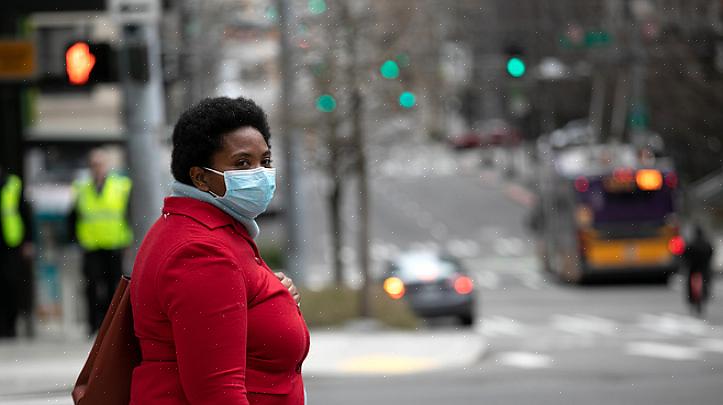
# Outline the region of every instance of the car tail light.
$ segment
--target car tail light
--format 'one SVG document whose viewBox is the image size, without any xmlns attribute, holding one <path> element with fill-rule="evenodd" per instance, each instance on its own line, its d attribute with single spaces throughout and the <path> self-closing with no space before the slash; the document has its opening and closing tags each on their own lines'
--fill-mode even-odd
<svg viewBox="0 0 723 405">
<path fill-rule="evenodd" d="M 405 288 L 404 284 L 400 278 L 394 277 L 389 277 L 384 281 L 383 286 L 384 291 L 393 299 L 399 299 L 403 297 L 405 293 Z"/>
<path fill-rule="evenodd" d="M 662 175 L 659 170 L 649 169 L 644 169 L 642 170 L 638 170 L 636 174 L 636 184 L 640 190 L 648 191 L 652 191 L 661 189 L 663 184 L 663 179 Z"/>
<path fill-rule="evenodd" d="M 574 186 L 576 190 L 577 191 L 581 193 L 588 191 L 589 187 L 589 180 L 584 176 L 579 176 L 574 182 Z"/>
<path fill-rule="evenodd" d="M 685 247 L 685 242 L 681 236 L 675 236 L 669 240 L 668 244 L 668 248 L 671 253 L 678 256 L 682 255 L 685 251 L 686 245 Z"/>
<path fill-rule="evenodd" d="M 677 174 L 673 172 L 670 172 L 665 175 L 665 183 L 669 189 L 674 189 L 677 187 L 678 183 L 678 178 Z"/>
<path fill-rule="evenodd" d="M 458 276 L 454 281 L 453 287 L 455 291 L 459 294 L 463 295 L 470 294 L 473 290 L 473 282 L 471 278 L 464 276 Z"/>
</svg>

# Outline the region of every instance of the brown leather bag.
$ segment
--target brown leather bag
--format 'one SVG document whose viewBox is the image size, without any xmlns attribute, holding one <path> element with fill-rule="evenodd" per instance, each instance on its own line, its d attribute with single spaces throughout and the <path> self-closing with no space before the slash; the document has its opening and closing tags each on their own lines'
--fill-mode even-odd
<svg viewBox="0 0 723 405">
<path fill-rule="evenodd" d="M 127 405 L 130 400 L 130 387 L 133 368 L 140 364 L 141 356 L 139 344 L 134 332 L 130 299 L 129 278 L 122 276 L 85 364 L 75 384 L 72 394 L 73 401 L 77 405 Z"/>
</svg>

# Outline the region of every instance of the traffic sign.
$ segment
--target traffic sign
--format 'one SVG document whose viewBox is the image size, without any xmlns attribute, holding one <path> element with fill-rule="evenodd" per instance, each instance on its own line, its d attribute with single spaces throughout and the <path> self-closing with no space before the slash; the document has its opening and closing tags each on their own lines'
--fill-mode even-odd
<svg viewBox="0 0 723 405">
<path fill-rule="evenodd" d="M 13 81 L 33 78 L 36 72 L 35 53 L 35 47 L 32 41 L 16 40 L 0 40 L 0 80 L 5 81 Z"/>
<path fill-rule="evenodd" d="M 161 12 L 160 9 L 160 2 L 157 0 L 108 0 L 109 11 L 112 18 L 119 23 L 124 24 L 149 23 L 160 19 Z"/>
</svg>

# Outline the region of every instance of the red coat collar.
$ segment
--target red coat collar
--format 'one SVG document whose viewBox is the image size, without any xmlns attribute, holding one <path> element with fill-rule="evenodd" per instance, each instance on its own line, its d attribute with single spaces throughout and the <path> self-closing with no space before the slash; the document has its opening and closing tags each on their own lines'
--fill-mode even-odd
<svg viewBox="0 0 723 405">
<path fill-rule="evenodd" d="M 210 229 L 214 229 L 229 225 L 241 233 L 246 239 L 250 238 L 248 232 L 244 226 L 240 224 L 230 216 L 214 206 L 206 202 L 187 197 L 166 197 L 164 201 L 163 214 L 173 214 L 186 216 L 195 220 Z"/>
</svg>

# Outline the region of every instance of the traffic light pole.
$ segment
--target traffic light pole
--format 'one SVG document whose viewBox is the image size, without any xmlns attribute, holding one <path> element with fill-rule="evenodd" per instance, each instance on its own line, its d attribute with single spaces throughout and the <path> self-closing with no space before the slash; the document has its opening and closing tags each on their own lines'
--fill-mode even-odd
<svg viewBox="0 0 723 405">
<path fill-rule="evenodd" d="M 301 243 L 304 217 L 302 203 L 303 199 L 299 173 L 301 169 L 300 138 L 300 133 L 295 127 L 293 117 L 294 106 L 293 99 L 295 93 L 294 89 L 297 77 L 296 72 L 298 68 L 294 66 L 293 59 L 292 33 L 296 31 L 295 15 L 292 8 L 292 2 L 288 0 L 276 0 L 279 16 L 280 44 L 281 86 L 281 137 L 284 153 L 284 165 L 285 171 L 281 177 L 284 182 L 286 200 L 284 209 L 285 219 L 285 231 L 287 236 L 285 269 L 289 275 L 296 278 L 298 284 L 302 284 L 305 261 L 304 247 Z"/>
<path fill-rule="evenodd" d="M 136 244 L 139 245 L 147 231 L 160 213 L 162 201 L 162 191 L 166 188 L 161 182 L 160 170 L 158 166 L 159 156 L 159 136 L 164 127 L 164 103 L 162 85 L 162 74 L 160 56 L 160 44 L 157 24 L 151 21 L 122 25 L 122 51 L 120 55 L 120 67 L 119 71 L 123 92 L 125 129 L 127 137 L 129 169 L 133 184 L 133 190 L 131 198 L 131 212 Z"/>
<path fill-rule="evenodd" d="M 22 142 L 23 127 L 22 114 L 22 99 L 23 83 L 10 82 L 0 82 L 0 116 L 0 172 L 11 173 L 23 176 L 23 162 L 24 154 Z M 17 38 L 21 16 L 10 12 L 0 13 L 0 34 L 6 38 Z"/>
</svg>

